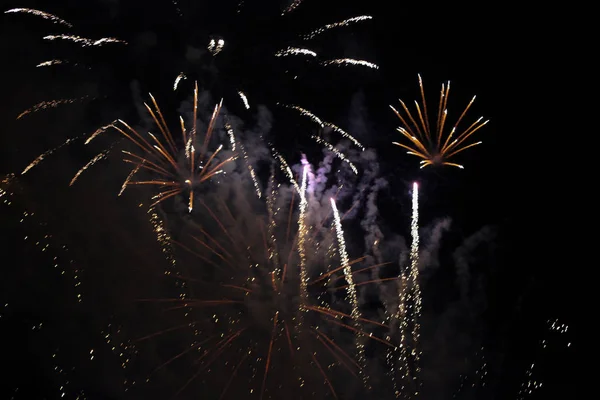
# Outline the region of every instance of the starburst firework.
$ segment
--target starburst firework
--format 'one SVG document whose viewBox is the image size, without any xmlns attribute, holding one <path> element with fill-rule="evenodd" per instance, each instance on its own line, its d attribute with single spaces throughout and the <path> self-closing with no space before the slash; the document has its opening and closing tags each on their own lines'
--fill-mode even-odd
<svg viewBox="0 0 600 400">
<path fill-rule="evenodd" d="M 278 184 L 272 174 L 266 198 L 254 205 L 250 196 L 229 199 L 216 195 L 206 197 L 199 201 L 202 212 L 194 213 L 194 220 L 182 241 L 172 240 L 177 247 L 195 259 L 199 268 L 188 269 L 188 275 L 178 277 L 187 281 L 190 288 L 200 288 L 183 299 L 141 299 L 144 304 L 166 304 L 171 313 L 185 308 L 188 322 L 143 337 L 135 342 L 171 335 L 188 327 L 194 328 L 193 343 L 174 353 L 151 374 L 186 359 L 193 361 L 195 367 L 177 388 L 175 397 L 182 396 L 192 385 L 200 384 L 217 398 L 237 398 L 241 397 L 276 398 L 299 394 L 320 398 L 338 397 L 340 377 L 366 377 L 365 345 L 390 347 L 390 343 L 374 333 L 386 327 L 383 323 L 363 317 L 357 301 L 357 287 L 377 281 L 355 282 L 356 274 L 377 267 L 372 265 L 352 272 L 352 266 L 364 259 L 349 260 L 340 218 L 333 198 L 331 226 L 309 215 L 310 198 L 307 193 L 309 165 L 304 165 L 300 183 L 293 179 L 290 186 Z"/>
<path fill-rule="evenodd" d="M 399 100 L 405 113 L 405 117 L 392 106 L 390 106 L 402 123 L 398 130 L 411 144 L 404 144 L 397 142 L 392 143 L 408 150 L 408 154 L 417 156 L 422 159 L 420 163 L 422 168 L 432 165 L 442 165 L 453 166 L 463 169 L 462 165 L 447 160 L 461 152 L 482 143 L 481 141 L 473 143 L 465 143 L 471 136 L 488 122 L 487 120 L 482 122 L 483 116 L 478 119 L 461 132 L 458 131 L 458 126 L 475 100 L 474 96 L 453 126 L 449 133 L 444 132 L 448 114 L 447 105 L 450 88 L 450 82 L 441 86 L 437 115 L 435 122 L 430 122 L 427 108 L 422 79 L 419 74 L 419 84 L 421 95 L 422 105 L 415 100 L 416 116 L 412 114 L 402 100 Z"/>
</svg>

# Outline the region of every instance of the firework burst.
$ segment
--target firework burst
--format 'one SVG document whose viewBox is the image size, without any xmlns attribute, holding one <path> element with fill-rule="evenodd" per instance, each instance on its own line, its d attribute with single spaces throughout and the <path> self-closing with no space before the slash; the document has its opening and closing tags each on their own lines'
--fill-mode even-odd
<svg viewBox="0 0 600 400">
<path fill-rule="evenodd" d="M 183 117 L 180 117 L 181 139 L 178 146 L 176 140 L 167 125 L 163 115 L 154 97 L 150 95 L 154 109 L 148 104 L 144 104 L 149 114 L 160 131 L 162 139 L 148 131 L 147 138 L 122 120 L 117 121 L 111 126 L 137 147 L 137 152 L 123 151 L 125 155 L 124 161 L 135 165 L 133 169 L 124 182 L 120 194 L 129 185 L 149 185 L 162 188 L 153 198 L 155 202 L 151 206 L 184 192 L 188 192 L 188 211 L 192 212 L 194 205 L 194 189 L 201 184 L 223 172 L 223 167 L 237 157 L 231 156 L 219 161 L 216 157 L 223 148 L 222 144 L 212 153 L 208 153 L 208 148 L 222 104 L 218 103 L 215 107 L 202 142 L 197 141 L 198 88 L 196 83 L 194 91 L 192 126 L 188 133 Z M 154 176 L 151 180 L 132 180 L 140 169 L 152 172 Z M 183 161 L 179 161 L 181 153 L 185 155 Z M 95 162 L 96 157 L 90 162 Z"/>
<path fill-rule="evenodd" d="M 390 106 L 402 123 L 398 130 L 411 144 L 404 144 L 397 142 L 392 143 L 408 150 L 408 154 L 417 156 L 422 159 L 420 163 L 422 168 L 432 165 L 444 165 L 457 167 L 463 169 L 462 165 L 447 160 L 462 152 L 483 142 L 468 143 L 467 140 L 489 121 L 482 121 L 483 117 L 479 118 L 465 129 L 461 131 L 458 130 L 459 125 L 475 100 L 474 96 L 453 126 L 449 133 L 445 132 L 446 123 L 448 114 L 447 105 L 450 88 L 450 81 L 441 87 L 436 120 L 430 122 L 427 108 L 422 78 L 418 75 L 422 102 L 420 106 L 415 100 L 416 116 L 412 114 L 402 100 L 399 100 L 405 113 L 404 116 L 392 106 Z"/>
<path fill-rule="evenodd" d="M 347 253 L 340 215 L 332 198 L 331 203 L 333 220 L 312 216 L 310 210 L 311 199 L 308 194 L 310 165 L 304 165 L 299 182 L 293 179 L 290 186 L 278 184 L 273 173 L 263 202 L 247 196 L 229 198 L 220 195 L 206 196 L 200 202 L 201 212 L 196 213 L 182 240 L 172 241 L 185 254 L 189 254 L 198 266 L 178 277 L 187 281 L 190 291 L 184 299 L 140 299 L 143 304 L 166 304 L 170 313 L 185 310 L 187 322 L 142 337 L 136 343 L 151 338 L 164 337 L 192 327 L 192 343 L 175 352 L 150 375 L 188 359 L 194 366 L 177 388 L 175 397 L 183 396 L 199 384 L 215 398 L 280 398 L 299 395 L 320 398 L 339 398 L 348 387 L 344 380 L 353 379 L 355 391 L 368 386 L 366 346 L 391 346 L 379 333 L 387 327 L 382 323 L 365 317 L 360 311 L 357 296 L 358 287 L 375 281 L 355 281 L 356 274 L 378 266 L 369 266 L 353 271 L 351 266 L 362 262 L 363 258 L 351 260 Z"/>
</svg>

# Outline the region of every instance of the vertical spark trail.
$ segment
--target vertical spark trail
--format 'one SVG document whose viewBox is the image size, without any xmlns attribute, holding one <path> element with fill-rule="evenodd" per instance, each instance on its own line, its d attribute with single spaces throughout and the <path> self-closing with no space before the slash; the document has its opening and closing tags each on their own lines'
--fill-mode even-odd
<svg viewBox="0 0 600 400">
<path fill-rule="evenodd" d="M 280 282 L 282 278 L 281 274 L 281 270 L 279 262 L 278 246 L 275 231 L 277 226 L 275 218 L 277 214 L 276 203 L 275 205 L 278 186 L 275 181 L 275 170 L 272 164 L 271 169 L 269 183 L 269 193 L 266 200 L 267 204 L 268 219 L 267 232 L 269 258 L 273 266 L 272 275 L 273 273 L 273 281 L 280 287 Z"/>
<path fill-rule="evenodd" d="M 240 142 L 239 141 L 239 146 L 242 152 L 244 161 L 248 170 L 254 185 L 255 191 L 256 194 L 259 199 L 262 198 L 262 195 L 259 183 L 257 178 L 256 173 L 251 163 L 250 163 L 248 155 L 245 149 L 245 146 Z"/>
<path fill-rule="evenodd" d="M 420 321 L 422 300 L 419 282 L 418 262 L 419 260 L 419 227 L 418 223 L 419 215 L 418 192 L 418 182 L 413 182 L 412 205 L 411 232 L 412 241 L 410 256 L 411 268 L 410 272 L 411 290 L 411 295 L 413 304 L 412 327 L 412 344 L 413 346 L 412 353 L 414 364 L 414 376 L 420 371 L 419 364 L 421 354 L 418 345 L 420 333 Z"/>
<path fill-rule="evenodd" d="M 301 311 L 304 311 L 304 308 L 307 303 L 308 293 L 307 289 L 308 275 L 306 269 L 306 253 L 305 244 L 308 231 L 306 224 L 306 211 L 308 203 L 307 200 L 306 195 L 308 172 L 309 165 L 305 165 L 303 169 L 303 173 L 300 191 L 299 217 L 298 222 L 299 222 L 298 235 L 298 251 L 300 259 L 300 281 Z"/>
<path fill-rule="evenodd" d="M 230 140 L 231 148 L 232 151 L 236 151 L 236 141 L 235 134 L 233 130 L 233 128 L 229 122 L 226 122 L 225 127 L 226 130 Z"/>
<path fill-rule="evenodd" d="M 341 219 L 334 198 L 330 199 L 334 217 L 335 227 L 338 243 L 338 248 L 343 268 L 344 275 L 347 285 L 347 300 L 351 306 L 351 316 L 356 329 L 361 330 L 360 324 L 361 314 L 359 310 L 356 288 L 354 283 L 349 259 L 346 248 L 343 230 L 341 223 Z M 368 377 L 365 372 L 366 359 L 364 346 L 364 342 L 361 336 L 357 336 L 357 341 L 356 345 L 357 349 L 357 356 L 358 362 L 361 367 L 360 373 L 363 379 L 364 384 L 368 387 Z"/>
<path fill-rule="evenodd" d="M 238 94 L 242 101 L 246 109 L 250 109 L 250 107 L 248 99 L 245 93 L 241 91 L 238 91 Z"/>
<path fill-rule="evenodd" d="M 420 321 L 422 299 L 419 283 L 418 263 L 419 259 L 418 192 L 418 183 L 414 181 L 412 195 L 411 235 L 412 239 L 410 254 L 410 266 L 408 271 L 401 271 L 399 277 L 399 284 L 398 307 L 396 313 L 391 317 L 397 321 L 397 332 L 399 336 L 399 346 L 388 352 L 386 359 L 391 372 L 391 377 L 396 398 L 409 399 L 419 395 L 419 390 L 421 383 L 417 381 L 417 376 L 420 371 L 419 363 L 421 354 L 418 348 L 418 342 L 420 334 Z"/>
</svg>

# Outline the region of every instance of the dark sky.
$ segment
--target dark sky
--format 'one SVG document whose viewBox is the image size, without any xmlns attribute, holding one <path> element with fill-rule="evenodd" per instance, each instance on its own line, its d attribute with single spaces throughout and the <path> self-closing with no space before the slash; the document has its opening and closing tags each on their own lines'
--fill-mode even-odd
<svg viewBox="0 0 600 400">
<path fill-rule="evenodd" d="M 483 399 L 548 398 L 548 393 L 572 394 L 576 376 L 566 373 L 577 344 L 574 338 L 574 276 L 565 272 L 569 234 L 560 234 L 566 206 L 556 200 L 568 190 L 566 173 L 557 161 L 556 140 L 574 127 L 569 100 L 573 86 L 565 67 L 576 53 L 560 46 L 567 39 L 548 8 L 542 13 L 505 4 L 413 3 L 306 0 L 285 23 L 276 17 L 281 2 L 245 0 L 243 18 L 231 12 L 237 2 L 178 1 L 99 0 L 79 1 L 8 3 L 1 8 L 26 7 L 49 11 L 73 23 L 76 34 L 88 37 L 116 36 L 130 44 L 85 49 L 40 39 L 58 31 L 58 26 L 31 15 L 1 14 L 0 52 L 3 56 L 0 101 L 1 139 L 0 174 L 19 173 L 37 154 L 118 118 L 144 126 L 138 104 L 152 90 L 171 118 L 188 99 L 193 78 L 216 100 L 223 95 L 228 111 L 243 121 L 245 136 L 257 131 L 267 117 L 234 104 L 235 90 L 243 86 L 252 102 L 264 104 L 273 119 L 269 138 L 294 165 L 304 152 L 315 165 L 324 157 L 321 149 L 304 134 L 315 127 L 275 104 L 279 101 L 302 105 L 353 134 L 377 155 L 375 162 L 358 158 L 357 165 L 388 182 L 378 195 L 379 223 L 388 241 L 388 254 L 401 258 L 410 244 L 410 184 L 420 181 L 422 256 L 429 264 L 423 266 L 423 397 L 429 399 Z M 167 265 L 141 203 L 148 204 L 146 191 L 129 188 L 123 197 L 115 197 L 128 170 L 115 155 L 91 168 L 72 188 L 67 185 L 75 172 L 114 140 L 100 137 L 94 149 L 77 143 L 62 148 L 11 186 L 0 207 L 4 242 L 0 322 L 10 371 L 1 398 L 81 398 L 93 399 L 170 398 L 195 370 L 191 363 L 167 367 L 150 383 L 143 383 L 146 374 L 189 343 L 184 334 L 137 346 L 137 354 L 119 344 L 180 323 L 182 318 L 134 301 L 146 297 L 174 297 L 176 284 L 162 275 Z M 440 84 L 451 79 L 450 110 L 477 96 L 470 118 L 482 115 L 491 122 L 477 134 L 484 144 L 459 156 L 466 169 L 440 168 L 419 170 L 416 161 L 390 142 L 399 140 L 398 121 L 387 105 L 418 97 L 417 73 L 422 75 L 427 93 L 437 96 Z M 274 62 L 268 55 L 290 43 L 289 39 L 323 24 L 362 14 L 372 15 L 375 19 L 325 35 L 314 43 L 319 53 L 370 60 L 381 68 L 328 68 Z M 84 102 L 35 113 L 17 121 L 16 115 L 42 100 L 89 96 Z M 187 223 L 176 204 L 165 204 L 160 211 L 178 237 L 185 235 Z M 360 256 L 365 236 L 357 219 L 346 227 L 353 258 Z M 532 374 L 545 385 L 529 397 L 517 395 L 532 362 L 539 366 Z M 204 51 L 208 35 L 224 38 L 235 49 L 213 58 Z M 62 57 L 81 64 L 73 67 L 34 68 L 39 62 Z M 198 398 L 202 378 L 177 398 Z M 172 82 L 181 70 L 191 77 L 173 94 Z M 547 327 L 557 319 L 570 327 L 564 335 Z M 466 287 L 460 284 L 462 261 L 469 263 Z M 362 398 L 359 390 L 352 396 L 341 390 L 340 398 Z M 221 390 L 204 392 L 208 398 L 218 398 Z M 486 386 L 480 378 L 484 362 L 487 369 Z M 350 200 L 360 182 L 346 189 Z M 460 290 L 469 287 L 467 299 Z"/>
</svg>

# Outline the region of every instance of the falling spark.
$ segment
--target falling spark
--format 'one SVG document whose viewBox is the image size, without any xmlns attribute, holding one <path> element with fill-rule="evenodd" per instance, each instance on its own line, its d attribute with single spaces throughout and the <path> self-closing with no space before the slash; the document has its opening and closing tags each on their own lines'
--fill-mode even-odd
<svg viewBox="0 0 600 400">
<path fill-rule="evenodd" d="M 110 128 L 114 128 L 114 124 L 118 122 L 117 119 L 110 124 L 103 126 L 99 128 L 95 131 L 90 136 L 85 142 L 84 144 L 88 144 L 97 137 L 101 134 L 105 132 Z"/>
<path fill-rule="evenodd" d="M 110 150 L 105 150 L 100 153 L 94 157 L 79 170 L 72 179 L 69 184 L 69 186 L 72 186 L 77 180 L 82 173 L 90 167 L 97 163 L 99 161 L 105 158 L 108 154 Z"/>
<path fill-rule="evenodd" d="M 409 145 L 393 142 L 396 145 L 408 150 L 407 154 L 413 155 L 422 159 L 420 163 L 422 168 L 432 165 L 444 165 L 457 167 L 463 169 L 462 165 L 446 161 L 456 154 L 482 143 L 481 141 L 469 144 L 462 144 L 475 132 L 488 123 L 488 120 L 481 122 L 483 118 L 479 118 L 460 134 L 455 134 L 461 121 L 475 100 L 475 95 L 470 101 L 448 135 L 444 131 L 448 113 L 447 104 L 450 88 L 449 80 L 446 85 L 442 84 L 439 100 L 437 117 L 435 124 L 429 120 L 422 79 L 418 74 L 422 105 L 415 101 L 418 119 L 413 116 L 404 102 L 399 100 L 405 112 L 406 119 L 394 107 L 390 106 L 403 125 L 397 129 L 410 143 Z M 433 133 L 431 127 L 435 128 Z"/>
<path fill-rule="evenodd" d="M 95 40 L 78 36 L 70 35 L 47 35 L 42 39 L 49 40 L 64 40 L 74 42 L 82 45 L 82 47 L 101 46 L 105 44 L 116 43 L 128 44 L 127 42 L 119 39 L 113 38 L 108 37 Z"/>
<path fill-rule="evenodd" d="M 289 13 L 293 11 L 297 8 L 302 4 L 303 0 L 292 0 L 292 3 L 284 9 L 281 15 L 284 15 Z"/>
<path fill-rule="evenodd" d="M 285 48 L 287 49 L 280 50 L 275 53 L 275 56 L 280 57 L 288 56 L 305 55 L 313 57 L 317 57 L 317 53 L 311 50 L 305 48 L 289 47 Z"/>
<path fill-rule="evenodd" d="M 350 65 L 359 66 L 363 66 L 374 69 L 379 69 L 379 66 L 373 63 L 368 61 L 349 58 L 345 58 L 341 59 L 337 59 L 329 60 L 322 62 L 322 65 L 327 66 L 333 65 L 338 66 L 345 66 Z"/>
<path fill-rule="evenodd" d="M 18 115 L 16 119 L 18 120 L 27 115 L 33 113 L 51 108 L 56 108 L 61 105 L 69 104 L 73 104 L 85 100 L 89 98 L 89 96 L 85 96 L 78 98 L 64 99 L 45 101 L 43 101 L 24 111 Z"/>
<path fill-rule="evenodd" d="M 247 96 L 246 96 L 244 92 L 240 91 L 238 91 L 238 94 L 242 100 L 246 109 L 249 109 L 250 107 Z"/>
<path fill-rule="evenodd" d="M 226 130 L 229 137 L 231 146 L 231 150 L 234 151 L 236 150 L 236 139 L 233 128 L 229 122 L 226 122 L 225 127 Z"/>
<path fill-rule="evenodd" d="M 5 14 L 12 13 L 24 13 L 34 15 L 50 21 L 54 23 L 64 25 L 70 28 L 72 27 L 72 24 L 52 14 L 47 13 L 39 10 L 26 8 L 16 8 L 5 11 Z"/>
<path fill-rule="evenodd" d="M 368 15 L 361 15 L 363 16 L 352 17 L 339 22 L 328 24 L 309 33 L 310 34 L 303 35 L 303 40 L 310 40 L 324 32 L 328 30 L 340 27 L 344 27 L 350 25 L 354 23 L 373 19 L 373 17 Z"/>
<path fill-rule="evenodd" d="M 44 67 L 56 65 L 59 65 L 67 63 L 66 61 L 58 59 L 53 59 L 55 60 L 44 61 L 35 66 L 38 67 Z"/>
<path fill-rule="evenodd" d="M 276 159 L 280 162 L 280 168 L 281 170 L 286 176 L 292 184 L 299 195 L 301 191 L 300 187 L 294 178 L 293 172 L 292 171 L 284 157 L 278 152 L 273 148 L 272 149 L 273 155 L 274 155 Z"/>
<path fill-rule="evenodd" d="M 239 146 L 242 152 L 244 161 L 251 177 L 255 190 L 255 192 L 258 198 L 262 198 L 262 193 L 260 187 L 254 168 L 250 162 L 249 159 L 248 155 L 245 149 L 245 147 L 240 141 Z"/>
<path fill-rule="evenodd" d="M 354 173 L 354 174 L 358 174 L 358 171 L 355 165 L 341 152 L 337 149 L 330 143 L 319 137 L 314 135 L 310 137 L 318 143 L 323 145 L 331 151 L 339 158 L 344 162 L 348 164 L 351 169 Z"/>
<path fill-rule="evenodd" d="M 338 133 L 343 137 L 349 140 L 355 145 L 364 151 L 364 146 L 355 138 L 351 135 L 332 123 L 323 120 L 316 115 L 310 111 L 306 109 L 296 105 L 283 105 L 284 107 L 293 109 L 299 112 L 300 115 L 308 117 L 311 121 L 317 124 L 322 128 L 328 127 L 334 131 Z"/>
<path fill-rule="evenodd" d="M 34 160 L 28 165 L 26 167 L 21 173 L 21 175 L 23 175 L 43 161 L 44 159 L 52 154 L 56 151 L 78 139 L 80 138 L 78 137 L 76 138 L 70 138 L 58 146 L 49 150 L 48 150 L 41 154 Z"/>
<path fill-rule="evenodd" d="M 187 79 L 186 75 L 182 72 L 176 78 L 174 82 L 173 90 L 176 91 L 178 87 L 179 82 L 182 80 L 183 80 Z"/>
<path fill-rule="evenodd" d="M 118 194 L 119 198 L 122 195 L 131 180 L 139 170 L 141 167 L 145 162 L 146 161 L 142 161 L 142 162 L 134 167 L 123 183 L 121 188 Z"/>
</svg>

